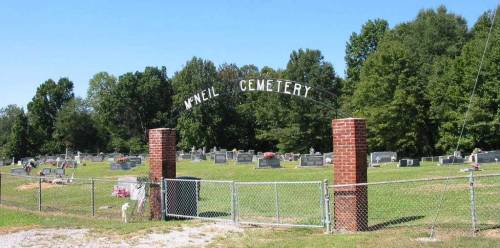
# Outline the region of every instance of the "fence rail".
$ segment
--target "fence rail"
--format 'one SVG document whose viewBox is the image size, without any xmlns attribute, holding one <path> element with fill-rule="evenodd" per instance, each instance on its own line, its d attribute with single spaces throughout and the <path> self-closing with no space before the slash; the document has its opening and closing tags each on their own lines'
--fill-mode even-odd
<svg viewBox="0 0 500 248">
<path fill-rule="evenodd" d="M 45 177 L 28 176 L 8 174 L 0 174 L 0 204 L 29 210 L 47 212 L 55 212 L 81 216 L 87 216 L 108 219 L 120 219 L 122 211 L 121 208 L 124 203 L 128 202 L 130 207 L 127 211 L 130 220 L 133 221 L 145 220 L 149 219 L 149 202 L 147 198 L 149 191 L 150 182 L 125 181 L 106 179 L 93 179 Z"/>
<path fill-rule="evenodd" d="M 166 215 L 170 217 L 206 219 L 246 224 L 299 227 L 324 227 L 325 212 L 324 195 L 325 188 L 321 181 L 298 182 L 245 182 L 175 179 L 164 179 Z"/>
<path fill-rule="evenodd" d="M 366 217 L 367 225 L 365 230 L 372 231 L 384 230 L 409 232 L 419 236 L 429 234 L 430 230 L 438 236 L 471 236 L 500 226 L 500 174 L 475 175 L 472 171 L 468 176 L 449 177 L 338 185 L 329 185 L 324 181 L 284 182 L 241 182 L 218 180 L 167 179 L 162 182 L 163 211 L 168 218 L 191 218 L 222 221 L 234 223 L 279 226 L 324 228 L 335 231 L 341 219 L 336 218 L 337 211 L 342 211 L 339 199 L 335 199 L 335 193 L 354 188 L 367 189 L 354 194 L 366 194 L 368 200 L 358 202 L 356 207 L 360 211 L 347 212 L 347 219 Z M 127 211 L 131 221 L 149 220 L 149 205 L 148 196 L 151 182 L 124 181 L 108 179 L 57 178 L 24 176 L 8 174 L 0 174 L 0 204 L 36 211 L 51 212 L 59 212 L 76 215 L 110 219 L 121 219 L 121 205 L 128 201 L 131 206 Z"/>
</svg>

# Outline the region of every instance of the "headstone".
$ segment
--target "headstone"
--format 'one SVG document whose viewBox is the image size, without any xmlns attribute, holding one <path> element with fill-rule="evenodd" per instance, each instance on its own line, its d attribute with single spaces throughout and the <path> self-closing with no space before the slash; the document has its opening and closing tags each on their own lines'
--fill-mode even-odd
<svg viewBox="0 0 500 248">
<path fill-rule="evenodd" d="M 226 152 L 226 156 L 228 160 L 234 160 L 234 152 L 230 151 L 226 151 L 225 154 Z M 224 149 L 222 149 L 221 152 L 223 152 L 222 150 Z"/>
<path fill-rule="evenodd" d="M 280 161 L 277 157 L 273 157 L 275 158 L 267 159 L 262 158 L 258 159 L 257 164 L 257 168 L 281 168 Z"/>
<path fill-rule="evenodd" d="M 401 159 L 399 162 L 398 167 L 416 167 L 420 166 L 420 161 L 417 159 Z"/>
<path fill-rule="evenodd" d="M 384 151 L 382 152 L 372 152 L 370 155 L 370 166 L 378 165 L 384 163 L 396 162 L 397 157 L 397 153 L 396 152 L 388 151 Z"/>
<path fill-rule="evenodd" d="M 487 151 L 475 154 L 474 157 L 475 162 L 480 163 L 498 163 L 499 160 L 500 162 L 500 150 L 495 150 L 491 151 Z"/>
<path fill-rule="evenodd" d="M 183 160 L 191 160 L 191 154 L 181 154 L 180 159 Z"/>
<path fill-rule="evenodd" d="M 236 157 L 236 162 L 239 163 L 252 163 L 253 158 L 253 154 L 245 153 L 238 153 Z"/>
<path fill-rule="evenodd" d="M 255 154 L 255 150 L 248 150 L 248 154 L 249 153 L 253 155 Z"/>
<path fill-rule="evenodd" d="M 455 157 L 452 155 L 448 155 L 450 156 L 440 156 L 439 159 L 439 163 L 440 165 L 455 164 L 460 164 L 464 163 L 464 159 L 462 158 Z"/>
<path fill-rule="evenodd" d="M 299 166 L 299 167 L 303 167 L 320 166 L 324 166 L 324 159 L 322 155 L 314 155 L 308 154 L 304 154 L 300 157 Z"/>
<path fill-rule="evenodd" d="M 223 164 L 227 162 L 227 158 L 226 153 L 218 152 L 214 154 L 214 163 L 217 164 Z"/>
<path fill-rule="evenodd" d="M 128 160 L 133 163 L 134 163 L 134 167 L 142 164 L 142 159 L 139 157 L 128 157 Z"/>
</svg>

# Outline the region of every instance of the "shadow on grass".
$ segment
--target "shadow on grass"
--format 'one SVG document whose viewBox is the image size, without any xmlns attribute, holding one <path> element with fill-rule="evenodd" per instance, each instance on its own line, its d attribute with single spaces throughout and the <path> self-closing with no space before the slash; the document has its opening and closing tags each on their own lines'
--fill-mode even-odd
<svg viewBox="0 0 500 248">
<path fill-rule="evenodd" d="M 490 225 L 486 227 L 479 227 L 477 231 L 478 232 L 490 230 L 496 229 L 500 229 L 500 225 Z"/>
<path fill-rule="evenodd" d="M 381 223 L 371 226 L 368 227 L 367 231 L 374 231 L 386 228 L 387 227 L 394 225 L 403 224 L 401 223 L 409 222 L 421 219 L 425 217 L 425 216 L 420 215 L 418 216 L 412 216 L 404 217 L 396 219 Z"/>
<path fill-rule="evenodd" d="M 200 218 L 201 217 L 212 218 L 228 216 L 231 214 L 224 212 L 209 211 L 207 212 L 203 212 L 199 213 Z"/>
</svg>

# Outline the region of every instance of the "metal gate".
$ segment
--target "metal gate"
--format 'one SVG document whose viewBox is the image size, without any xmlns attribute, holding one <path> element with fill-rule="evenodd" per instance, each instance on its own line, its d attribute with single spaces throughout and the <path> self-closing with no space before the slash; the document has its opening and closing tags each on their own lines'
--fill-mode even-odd
<svg viewBox="0 0 500 248">
<path fill-rule="evenodd" d="M 208 180 L 174 179 L 164 179 L 164 209 L 166 217 L 183 218 L 195 218 L 246 224 L 300 227 L 326 227 L 329 223 L 327 186 L 325 182 L 318 181 L 296 182 L 243 182 Z"/>
</svg>

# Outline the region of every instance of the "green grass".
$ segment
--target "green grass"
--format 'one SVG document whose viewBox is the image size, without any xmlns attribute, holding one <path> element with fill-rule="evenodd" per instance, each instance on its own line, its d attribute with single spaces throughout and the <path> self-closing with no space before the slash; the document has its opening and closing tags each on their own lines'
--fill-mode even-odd
<svg viewBox="0 0 500 248">
<path fill-rule="evenodd" d="M 500 202 L 500 177 L 478 178 L 476 190 L 476 202 L 481 231 L 478 238 L 468 239 L 470 229 L 469 194 L 467 179 L 456 179 L 448 181 L 417 182 L 398 184 L 373 185 L 368 188 L 369 206 L 369 226 L 376 227 L 374 231 L 339 235 L 323 235 L 321 229 L 251 229 L 242 234 L 233 234 L 229 238 L 219 241 L 216 245 L 243 247 L 248 245 L 254 247 L 315 247 L 330 246 L 341 247 L 418 246 L 443 247 L 495 246 L 499 241 L 498 237 L 491 237 L 491 231 L 498 231 Z M 5 175 L 2 179 L 2 203 L 25 208 L 33 211 L 0 208 L 0 228 L 40 226 L 59 227 L 84 227 L 113 232 L 129 232 L 136 229 L 166 228 L 188 222 L 147 222 L 147 208 L 145 214 L 134 219 L 132 224 L 122 225 L 119 221 L 119 206 L 128 199 L 111 197 L 111 192 L 117 177 L 129 175 L 142 176 L 148 175 L 148 166 L 140 166 L 128 171 L 111 171 L 107 163 L 88 163 L 74 170 L 75 178 L 84 178 L 72 184 L 42 190 L 42 213 L 37 213 L 37 189 L 18 190 L 19 186 L 38 182 L 28 179 L 14 180 Z M 297 168 L 297 162 L 285 162 L 282 169 L 255 169 L 255 164 L 237 165 L 231 162 L 225 165 L 216 165 L 210 162 L 202 162 L 178 161 L 177 166 L 177 176 L 195 176 L 203 179 L 224 180 L 231 180 L 243 182 L 302 181 L 320 181 L 326 178 L 332 184 L 333 171 L 332 167 L 314 168 Z M 467 176 L 461 170 L 469 165 L 438 166 L 434 163 L 422 163 L 421 167 L 398 168 L 395 164 L 386 164 L 379 168 L 368 168 L 368 181 L 372 182 L 453 176 Z M 317 209 L 308 207 L 319 198 L 315 189 L 307 190 L 306 194 L 301 191 L 305 188 L 288 186 L 278 189 L 282 204 L 280 208 L 283 221 L 294 221 L 299 224 L 318 223 L 314 218 L 318 216 Z M 241 217 L 255 221 L 261 218 L 275 219 L 274 192 L 271 184 L 247 189 L 242 187 L 240 202 Z M 203 184 L 201 192 L 200 211 L 230 212 L 229 184 Z M 442 207 L 438 217 L 437 235 L 441 242 L 419 243 L 414 239 L 427 236 L 438 206 Z M 96 218 L 91 217 L 92 209 L 90 203 L 90 177 L 111 179 L 107 181 L 96 181 Z M 475 174 L 500 173 L 500 164 L 482 165 L 482 171 Z M 8 173 L 11 167 L 0 167 L 0 172 Z M 69 168 L 66 173 L 71 177 L 73 170 Z M 61 212 L 70 215 L 63 217 L 56 214 Z M 300 215 L 305 215 L 304 219 L 292 219 Z M 446 189 L 446 193 L 443 198 L 441 193 Z M 42 169 L 38 167 L 33 174 Z M 104 205 L 109 208 L 101 209 Z"/>
</svg>

